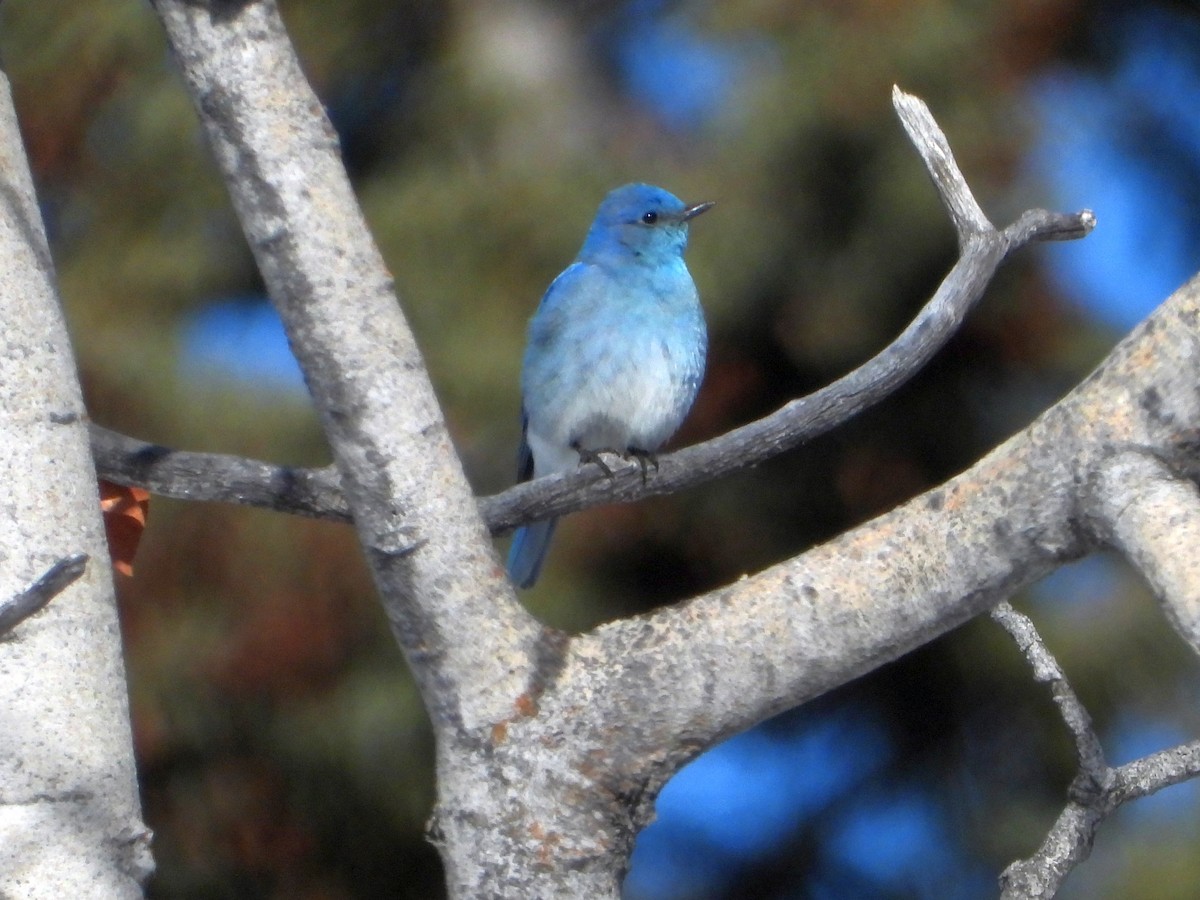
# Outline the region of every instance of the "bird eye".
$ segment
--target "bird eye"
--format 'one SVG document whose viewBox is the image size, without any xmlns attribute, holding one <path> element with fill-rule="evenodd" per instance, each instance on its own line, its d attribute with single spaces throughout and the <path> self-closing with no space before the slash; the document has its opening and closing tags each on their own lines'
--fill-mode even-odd
<svg viewBox="0 0 1200 900">
<path fill-rule="evenodd" d="M 647 225 L 652 225 L 656 223 L 658 219 L 658 214 L 654 211 L 647 211 L 641 218 L 642 222 Z"/>
</svg>

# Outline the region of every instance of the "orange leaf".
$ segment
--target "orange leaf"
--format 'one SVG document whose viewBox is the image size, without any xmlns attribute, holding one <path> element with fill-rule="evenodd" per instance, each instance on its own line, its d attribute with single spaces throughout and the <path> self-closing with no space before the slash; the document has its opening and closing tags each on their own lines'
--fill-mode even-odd
<svg viewBox="0 0 1200 900">
<path fill-rule="evenodd" d="M 113 567 L 119 573 L 129 576 L 133 574 L 132 562 L 147 520 L 149 501 L 149 493 L 141 488 L 122 486 L 101 479 L 99 482 L 101 505 Z"/>
</svg>

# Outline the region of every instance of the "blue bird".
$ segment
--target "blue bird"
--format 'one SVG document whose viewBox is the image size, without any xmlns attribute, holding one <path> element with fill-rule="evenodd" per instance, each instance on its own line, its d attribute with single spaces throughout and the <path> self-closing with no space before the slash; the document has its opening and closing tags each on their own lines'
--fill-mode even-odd
<svg viewBox="0 0 1200 900">
<path fill-rule="evenodd" d="M 564 472 L 590 461 L 607 470 L 599 454 L 607 451 L 638 459 L 643 466 L 682 423 L 695 398 L 704 374 L 707 334 L 696 288 L 684 261 L 689 221 L 714 205 L 710 202 L 688 205 L 661 188 L 636 182 L 613 190 L 603 200 L 576 260 L 552 282 L 530 322 L 521 378 L 523 436 L 518 459 L 518 481 Z M 510 578 L 522 588 L 536 581 L 557 521 L 551 519 L 519 528 L 511 545 L 507 566 Z"/>
</svg>

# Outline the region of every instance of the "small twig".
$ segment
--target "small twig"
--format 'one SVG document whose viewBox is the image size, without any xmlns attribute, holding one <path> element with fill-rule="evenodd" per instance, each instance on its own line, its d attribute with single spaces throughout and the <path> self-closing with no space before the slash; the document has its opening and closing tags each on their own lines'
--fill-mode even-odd
<svg viewBox="0 0 1200 900">
<path fill-rule="evenodd" d="M 502 533 L 520 525 L 606 503 L 628 502 L 682 490 L 759 464 L 835 428 L 884 399 L 912 378 L 954 335 L 984 291 L 1001 262 L 1010 252 L 1031 242 L 1080 238 L 1091 232 L 1096 220 L 1090 210 L 1070 215 L 1030 209 L 1003 231 L 997 231 L 983 214 L 957 166 L 945 137 L 924 102 L 895 88 L 893 98 L 896 111 L 916 147 L 957 230 L 961 256 L 930 301 L 891 344 L 854 371 L 810 395 L 793 401 L 770 415 L 714 439 L 659 458 L 659 468 L 647 478 L 636 463 L 613 461 L 611 478 L 592 467 L 523 483 L 479 502 L 481 513 L 493 533 Z M 93 444 L 100 476 L 118 483 L 136 485 L 167 496 L 242 503 L 344 521 L 347 514 L 332 471 L 285 468 L 249 460 L 205 454 L 186 454 L 148 444 L 154 460 L 131 459 L 121 437 L 93 429 Z"/>
<path fill-rule="evenodd" d="M 1107 786 L 1104 780 L 1111 772 L 1089 714 L 1067 680 L 1058 662 L 1045 645 L 1032 620 L 1017 611 L 1007 602 L 1002 602 L 992 610 L 991 617 L 1008 632 L 1032 667 L 1035 681 L 1049 685 L 1053 699 L 1074 739 L 1081 770 L 1102 786 Z"/>
<path fill-rule="evenodd" d="M 1108 765 L 1089 715 L 1031 621 L 1005 601 L 992 610 L 992 618 L 1008 631 L 1030 664 L 1036 681 L 1050 685 L 1053 698 L 1075 741 L 1080 768 L 1069 789 L 1067 803 L 1037 851 L 1031 857 L 1011 863 L 1000 876 L 1001 900 L 1044 899 L 1054 897 L 1069 873 L 1090 855 L 1095 834 L 1101 823 L 1123 803 L 1147 795 L 1200 774 L 1200 740 L 1180 745 L 1115 768 Z"/>
<path fill-rule="evenodd" d="M 41 610 L 56 596 L 81 576 L 85 570 L 88 556 L 81 553 L 59 560 L 27 589 L 0 605 L 0 637 L 5 636 L 23 621 Z"/>
<path fill-rule="evenodd" d="M 1117 769 L 1113 792 L 1116 805 L 1147 796 L 1163 788 L 1200 776 L 1200 740 L 1196 740 L 1161 751 L 1123 765 Z"/>
<path fill-rule="evenodd" d="M 960 249 L 964 248 L 965 238 L 970 235 L 991 232 L 995 230 L 972 194 L 955 160 L 947 139 L 934 120 L 926 104 L 917 97 L 908 94 L 893 86 L 893 104 L 902 124 L 921 157 L 948 212 L 960 241 Z"/>
</svg>

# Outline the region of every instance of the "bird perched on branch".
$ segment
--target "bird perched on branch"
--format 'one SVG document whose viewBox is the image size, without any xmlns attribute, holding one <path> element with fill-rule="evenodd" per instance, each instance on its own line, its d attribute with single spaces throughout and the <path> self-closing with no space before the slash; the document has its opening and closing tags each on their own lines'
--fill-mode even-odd
<svg viewBox="0 0 1200 900">
<path fill-rule="evenodd" d="M 569 471 L 584 462 L 595 462 L 607 471 L 599 453 L 612 452 L 645 464 L 680 425 L 695 399 L 704 373 L 707 336 L 696 288 L 684 261 L 690 220 L 712 207 L 711 202 L 688 205 L 660 187 L 637 183 L 616 188 L 603 199 L 577 259 L 552 282 L 530 322 L 521 378 L 523 437 L 518 458 L 518 480 Z M 557 520 L 551 519 L 519 528 L 513 540 L 507 566 L 510 578 L 521 587 L 530 587 L 537 578 Z"/>
</svg>

